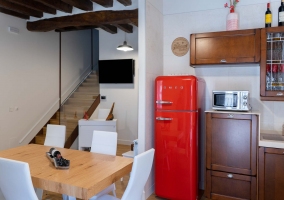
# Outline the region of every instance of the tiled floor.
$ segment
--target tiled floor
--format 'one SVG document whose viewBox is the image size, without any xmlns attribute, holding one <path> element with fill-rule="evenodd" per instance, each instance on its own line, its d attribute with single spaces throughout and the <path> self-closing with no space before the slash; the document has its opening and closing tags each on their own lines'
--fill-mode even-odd
<svg viewBox="0 0 284 200">
<path fill-rule="evenodd" d="M 125 190 L 129 180 L 129 176 L 125 176 L 123 179 L 123 181 L 118 180 L 115 184 L 116 184 L 116 194 L 118 198 L 121 198 Z M 61 194 L 54 193 L 46 191 L 44 191 L 43 198 L 41 199 L 46 200 L 62 200 L 62 198 Z M 123 155 L 121 154 L 130 150 L 130 146 L 126 145 L 118 145 L 117 154 L 119 156 Z M 157 195 L 153 194 L 146 200 L 165 200 L 162 198 L 157 197 L 155 196 Z M 203 197 L 199 200 L 205 200 L 207 199 Z M 78 198 L 77 200 L 79 200 Z"/>
</svg>

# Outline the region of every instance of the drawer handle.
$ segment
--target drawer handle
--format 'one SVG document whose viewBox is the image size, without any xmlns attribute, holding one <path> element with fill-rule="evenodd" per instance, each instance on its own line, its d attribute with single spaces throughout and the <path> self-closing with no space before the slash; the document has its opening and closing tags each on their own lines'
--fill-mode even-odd
<svg viewBox="0 0 284 200">
<path fill-rule="evenodd" d="M 228 174 L 227 177 L 229 178 L 233 178 L 233 175 L 232 174 Z"/>
<path fill-rule="evenodd" d="M 283 96 L 283 93 L 282 92 L 278 92 L 277 95 L 278 96 Z"/>
<path fill-rule="evenodd" d="M 221 59 L 220 61 L 221 63 L 225 63 L 228 62 L 224 59 Z"/>
<path fill-rule="evenodd" d="M 228 118 L 234 118 L 234 115 L 232 114 L 228 114 Z"/>
</svg>

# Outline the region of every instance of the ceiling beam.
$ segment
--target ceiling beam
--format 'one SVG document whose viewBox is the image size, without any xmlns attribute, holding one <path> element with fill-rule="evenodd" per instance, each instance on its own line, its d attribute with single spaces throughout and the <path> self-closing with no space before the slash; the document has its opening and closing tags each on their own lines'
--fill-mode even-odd
<svg viewBox="0 0 284 200">
<path fill-rule="evenodd" d="M 113 7 L 113 0 L 90 0 L 102 6 L 107 8 L 108 7 Z"/>
<path fill-rule="evenodd" d="M 129 6 L 132 5 L 132 1 L 130 0 L 116 0 L 125 6 Z"/>
<path fill-rule="evenodd" d="M 96 26 L 83 26 L 79 27 L 68 27 L 60 29 L 57 29 L 54 31 L 59 32 L 66 32 L 70 31 L 83 30 L 90 29 L 99 28 Z"/>
<path fill-rule="evenodd" d="M 113 25 L 127 33 L 133 33 L 133 26 L 128 24 L 115 24 Z"/>
<path fill-rule="evenodd" d="M 24 19 L 29 19 L 29 17 L 30 16 L 26 15 L 20 13 L 5 9 L 6 8 L 0 8 L 0 12 L 1 12 L 8 15 L 12 15 L 12 16 Z"/>
<path fill-rule="evenodd" d="M 26 15 L 33 16 L 39 18 L 41 18 L 43 15 L 43 13 L 32 9 L 21 6 L 17 4 L 12 3 L 5 0 L 0 0 L 0 7 L 3 8 L 19 13 Z"/>
<path fill-rule="evenodd" d="M 56 14 L 56 10 L 45 5 L 41 3 L 31 0 L 8 0 L 8 1 L 25 7 L 35 10 L 42 12 L 48 13 L 51 14 Z"/>
<path fill-rule="evenodd" d="M 52 18 L 41 20 L 31 22 L 27 22 L 27 28 L 29 31 L 33 31 L 44 32 L 71 26 L 97 26 L 103 24 L 125 24 L 132 23 L 132 20 L 138 18 L 138 9 L 134 9 L 136 10 L 123 10 L 113 11 L 109 10 L 105 11 L 90 12 L 74 15 L 60 17 Z"/>
<path fill-rule="evenodd" d="M 47 6 L 54 8 L 54 9 L 62 11 L 68 13 L 72 13 L 72 6 L 60 0 L 34 0 L 36 1 L 46 5 Z"/>
<path fill-rule="evenodd" d="M 117 32 L 117 27 L 110 25 L 105 24 L 103 25 L 99 25 L 99 28 L 103 29 L 103 30 L 112 34 L 116 34 Z"/>
<path fill-rule="evenodd" d="M 138 18 L 134 19 L 131 19 L 131 23 L 137 27 L 138 27 Z"/>
<path fill-rule="evenodd" d="M 92 11 L 93 9 L 93 3 L 91 1 L 87 0 L 61 0 L 64 2 L 68 4 L 70 4 L 70 5 L 85 11 Z"/>
</svg>

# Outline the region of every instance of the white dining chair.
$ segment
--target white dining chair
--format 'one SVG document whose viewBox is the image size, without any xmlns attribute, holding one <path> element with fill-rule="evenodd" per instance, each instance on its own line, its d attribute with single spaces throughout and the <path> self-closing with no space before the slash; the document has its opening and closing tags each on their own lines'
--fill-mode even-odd
<svg viewBox="0 0 284 200">
<path fill-rule="evenodd" d="M 126 189 L 121 199 L 122 200 L 140 200 L 142 199 L 144 187 L 151 171 L 153 162 L 154 154 L 154 150 L 153 148 L 136 156 L 134 158 L 131 175 Z M 97 200 L 119 200 L 119 199 L 113 196 L 105 194 L 97 198 Z"/>
<path fill-rule="evenodd" d="M 111 155 L 116 156 L 117 146 L 117 132 L 101 131 L 94 130 L 93 133 L 93 135 L 91 147 L 91 152 L 96 153 Z M 109 186 L 94 196 L 89 199 L 91 200 L 95 200 L 99 198 L 101 196 L 110 192 L 112 192 L 114 196 L 115 197 L 116 197 L 116 193 L 115 192 L 116 188 L 114 183 Z M 68 196 L 70 197 L 63 199 L 66 200 L 76 200 L 76 198 L 74 197 Z"/>
<path fill-rule="evenodd" d="M 66 127 L 65 125 L 61 125 L 47 124 L 46 135 L 44 143 L 45 146 L 49 146 L 54 147 L 64 148 L 66 135 Z M 43 190 L 39 188 L 35 188 L 35 191 L 39 199 L 42 199 L 43 191 Z M 65 196 L 63 194 L 63 199 L 66 200 Z"/>
<path fill-rule="evenodd" d="M 31 178 L 30 171 L 28 163 L 12 160 L 4 158 L 0 158 L 0 187 L 4 197 L 5 197 L 5 200 L 38 200 L 36 193 L 35 193 Z"/>
<path fill-rule="evenodd" d="M 48 124 L 47 126 L 45 142 L 44 143 L 45 146 L 49 146 L 56 147 L 64 148 L 65 141 L 66 135 L 66 126 L 64 125 L 58 125 Z"/>
</svg>

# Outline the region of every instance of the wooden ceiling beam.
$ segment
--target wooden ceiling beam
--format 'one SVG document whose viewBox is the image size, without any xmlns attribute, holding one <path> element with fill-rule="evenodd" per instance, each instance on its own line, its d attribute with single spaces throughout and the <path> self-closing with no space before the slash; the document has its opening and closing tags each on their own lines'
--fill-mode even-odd
<svg viewBox="0 0 284 200">
<path fill-rule="evenodd" d="M 132 1 L 130 0 L 116 0 L 125 6 L 129 6 L 132 5 Z"/>
<path fill-rule="evenodd" d="M 5 9 L 6 8 L 0 8 L 0 12 L 5 14 L 20 18 L 24 19 L 28 19 L 31 18 L 27 15 L 22 14 L 20 13 Z"/>
<path fill-rule="evenodd" d="M 48 6 L 57 10 L 58 10 L 68 13 L 72 13 L 72 6 L 60 0 L 34 0 L 36 1 L 46 5 L 47 6 Z"/>
<path fill-rule="evenodd" d="M 131 23 L 137 27 L 138 27 L 138 18 L 134 19 L 135 18 L 131 19 Z"/>
<path fill-rule="evenodd" d="M 27 28 L 29 31 L 33 31 L 44 32 L 62 28 L 66 27 L 77 26 L 95 26 L 107 24 L 126 24 L 130 23 L 137 18 L 138 20 L 138 9 L 134 9 L 136 10 L 122 10 L 114 11 L 108 10 L 104 11 L 90 12 L 74 15 L 60 17 L 52 18 L 31 22 L 27 22 Z"/>
<path fill-rule="evenodd" d="M 128 24 L 115 24 L 113 25 L 127 33 L 133 33 L 133 26 Z"/>
<path fill-rule="evenodd" d="M 7 0 L 9 1 L 16 4 L 29 8 L 35 10 L 42 12 L 48 13 L 51 14 L 56 14 L 56 9 L 54 9 L 43 4 L 35 1 L 33 0 Z"/>
<path fill-rule="evenodd" d="M 117 27 L 110 25 L 105 24 L 103 25 L 99 25 L 99 28 L 103 29 L 103 30 L 112 34 L 116 34 L 117 32 Z"/>
<path fill-rule="evenodd" d="M 92 11 L 93 9 L 93 3 L 91 1 L 87 0 L 61 0 L 64 2 L 68 4 L 70 4 L 70 5 L 85 11 Z"/>
<path fill-rule="evenodd" d="M 60 29 L 57 29 L 54 31 L 59 32 L 66 32 L 70 31 L 83 30 L 90 29 L 99 28 L 96 26 L 83 26 L 79 27 L 68 27 Z"/>
<path fill-rule="evenodd" d="M 104 7 L 108 8 L 109 7 L 113 7 L 113 0 L 90 0 Z"/>
<path fill-rule="evenodd" d="M 39 18 L 41 18 L 43 15 L 43 13 L 26 7 L 24 7 L 20 5 L 6 1 L 7 0 L 0 0 L 0 7 L 6 9 L 19 13 L 26 15 L 33 16 Z"/>
</svg>

